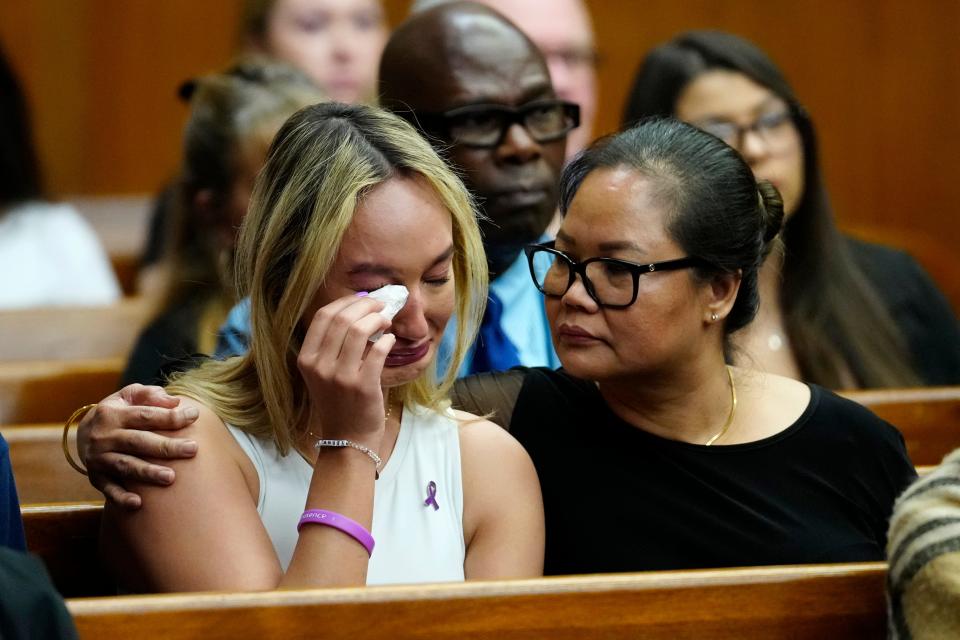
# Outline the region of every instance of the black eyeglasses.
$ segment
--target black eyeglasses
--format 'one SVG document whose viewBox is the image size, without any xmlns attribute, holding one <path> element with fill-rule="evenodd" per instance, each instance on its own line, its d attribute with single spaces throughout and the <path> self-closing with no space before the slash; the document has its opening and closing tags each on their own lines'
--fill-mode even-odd
<svg viewBox="0 0 960 640">
<path fill-rule="evenodd" d="M 511 124 L 520 124 L 537 143 L 547 143 L 561 139 L 580 124 L 580 107 L 576 104 L 561 100 L 538 100 L 516 107 L 497 104 L 480 104 L 464 106 L 440 113 L 418 112 L 412 115 L 427 129 L 439 133 L 451 142 L 477 148 L 493 148 L 500 144 Z"/>
<path fill-rule="evenodd" d="M 573 284 L 577 274 L 581 277 L 585 290 L 598 305 L 609 308 L 627 308 L 635 302 L 638 294 L 640 276 L 647 273 L 676 270 L 699 266 L 710 266 L 707 261 L 694 257 L 688 257 L 655 263 L 643 264 L 607 257 L 596 257 L 577 262 L 554 248 L 554 241 L 542 244 L 528 245 L 525 249 L 532 278 L 537 288 L 546 296 L 555 297 L 563 296 Z"/>
<path fill-rule="evenodd" d="M 717 137 L 735 149 L 742 150 L 746 133 L 751 132 L 761 139 L 765 144 L 770 145 L 778 144 L 784 140 L 782 135 L 787 129 L 786 125 L 792 121 L 792 115 L 790 110 L 786 108 L 764 114 L 748 125 L 741 125 L 727 120 L 709 120 L 693 124 L 700 129 Z"/>
</svg>

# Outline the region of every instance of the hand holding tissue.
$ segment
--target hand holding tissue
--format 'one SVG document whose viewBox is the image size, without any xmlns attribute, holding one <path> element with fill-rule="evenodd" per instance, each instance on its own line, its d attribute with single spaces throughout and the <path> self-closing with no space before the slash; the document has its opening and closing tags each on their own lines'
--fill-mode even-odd
<svg viewBox="0 0 960 640">
<path fill-rule="evenodd" d="M 406 303 L 409 293 L 408 289 L 402 285 L 387 285 L 383 287 L 370 292 L 368 297 L 384 303 L 385 307 L 379 313 L 390 322 Z M 379 332 L 369 338 L 369 342 L 376 342 L 383 334 L 383 332 Z"/>
</svg>

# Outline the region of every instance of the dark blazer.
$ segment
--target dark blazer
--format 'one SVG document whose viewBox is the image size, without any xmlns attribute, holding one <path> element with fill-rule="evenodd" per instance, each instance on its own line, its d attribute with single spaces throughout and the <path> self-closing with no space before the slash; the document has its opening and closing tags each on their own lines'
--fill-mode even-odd
<svg viewBox="0 0 960 640">
<path fill-rule="evenodd" d="M 915 259 L 905 252 L 881 245 L 865 242 L 847 237 L 848 245 L 853 256 L 880 296 L 906 340 L 917 371 L 927 385 L 960 385 L 960 325 L 945 297 Z"/>
</svg>

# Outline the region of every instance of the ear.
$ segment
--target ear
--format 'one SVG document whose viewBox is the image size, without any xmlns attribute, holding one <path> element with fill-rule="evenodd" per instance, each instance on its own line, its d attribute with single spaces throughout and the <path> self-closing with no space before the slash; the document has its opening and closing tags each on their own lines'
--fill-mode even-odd
<svg viewBox="0 0 960 640">
<path fill-rule="evenodd" d="M 705 284 L 702 290 L 703 323 L 708 324 L 714 324 L 723 321 L 730 312 L 735 302 L 739 289 L 742 277 L 742 271 L 738 270 L 733 273 L 724 273 L 718 274 Z"/>
</svg>

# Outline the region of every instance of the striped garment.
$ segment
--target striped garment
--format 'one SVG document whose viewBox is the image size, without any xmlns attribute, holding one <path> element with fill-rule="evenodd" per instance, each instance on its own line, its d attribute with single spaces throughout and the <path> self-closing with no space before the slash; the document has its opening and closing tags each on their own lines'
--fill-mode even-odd
<svg viewBox="0 0 960 640">
<path fill-rule="evenodd" d="M 937 638 L 960 638 L 960 448 L 946 457 L 936 470 L 915 482 L 897 500 L 891 521 L 888 539 L 888 557 L 889 637 L 899 640 Z"/>
</svg>

